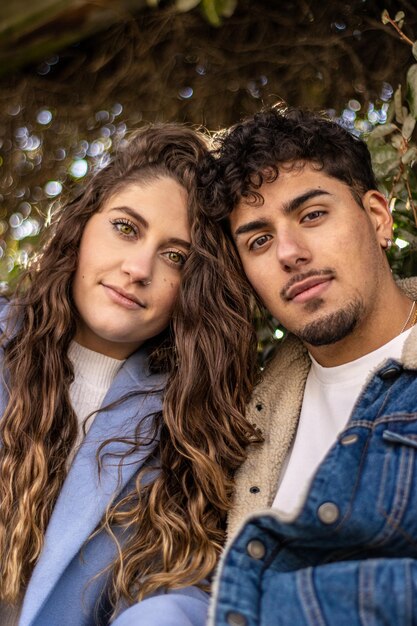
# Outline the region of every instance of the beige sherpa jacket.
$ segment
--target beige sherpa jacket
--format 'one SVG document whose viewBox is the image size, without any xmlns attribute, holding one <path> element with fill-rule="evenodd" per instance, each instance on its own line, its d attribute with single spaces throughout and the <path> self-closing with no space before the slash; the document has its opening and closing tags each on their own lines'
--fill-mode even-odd
<svg viewBox="0 0 417 626">
<path fill-rule="evenodd" d="M 271 506 L 277 491 L 280 471 L 294 437 L 299 417 L 306 380 L 310 366 L 310 361 L 306 349 L 294 336 L 288 336 L 278 348 L 275 356 L 264 371 L 261 381 L 255 389 L 252 399 L 247 409 L 247 419 L 260 428 L 265 440 L 263 444 L 257 444 L 250 447 L 248 457 L 236 474 L 234 505 L 229 515 L 228 536 L 230 541 L 247 516 L 259 510 L 264 511 Z M 402 362 L 405 368 L 417 369 L 417 325 L 405 343 L 402 355 Z M 410 278 L 400 281 L 399 285 L 410 298 L 417 300 L 417 278 Z"/>
</svg>

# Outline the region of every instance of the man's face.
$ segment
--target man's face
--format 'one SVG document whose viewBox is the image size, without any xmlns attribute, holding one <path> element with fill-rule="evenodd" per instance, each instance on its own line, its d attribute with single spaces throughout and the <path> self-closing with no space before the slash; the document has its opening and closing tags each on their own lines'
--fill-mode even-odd
<svg viewBox="0 0 417 626">
<path fill-rule="evenodd" d="M 375 307 L 381 306 L 381 287 L 389 272 L 382 248 L 391 231 L 391 218 L 384 197 L 378 191 L 368 191 L 363 198 L 363 207 L 358 204 L 347 185 L 306 163 L 303 167 L 282 168 L 278 179 L 272 183 L 265 183 L 260 190 L 264 200 L 264 205 L 249 205 L 242 201 L 230 214 L 230 227 L 247 277 L 267 309 L 282 324 L 309 345 L 317 346 L 335 343 L 367 323 L 371 323 Z"/>
</svg>

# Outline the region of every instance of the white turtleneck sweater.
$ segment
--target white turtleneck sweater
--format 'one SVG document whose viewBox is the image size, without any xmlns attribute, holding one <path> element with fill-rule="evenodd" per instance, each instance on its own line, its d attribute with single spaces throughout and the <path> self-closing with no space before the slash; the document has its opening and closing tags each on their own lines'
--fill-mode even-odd
<svg viewBox="0 0 417 626">
<path fill-rule="evenodd" d="M 72 452 L 68 459 L 68 467 L 69 467 L 85 436 L 94 421 L 95 415 L 88 419 L 89 415 L 100 408 L 106 394 L 119 370 L 124 362 L 90 350 L 73 341 L 70 346 L 68 354 L 73 365 L 74 371 L 74 380 L 70 388 L 70 398 L 72 406 L 77 416 L 79 426 L 77 439 Z"/>
</svg>

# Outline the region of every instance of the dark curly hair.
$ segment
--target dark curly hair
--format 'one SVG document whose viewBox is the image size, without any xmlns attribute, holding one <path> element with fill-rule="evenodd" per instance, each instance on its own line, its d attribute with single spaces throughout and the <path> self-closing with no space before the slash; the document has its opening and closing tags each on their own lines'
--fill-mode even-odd
<svg viewBox="0 0 417 626">
<path fill-rule="evenodd" d="M 280 105 L 257 113 L 225 131 L 219 132 L 214 141 L 214 149 L 200 165 L 200 188 L 202 196 L 202 209 L 208 218 L 223 220 L 243 198 L 249 202 L 263 202 L 259 190 L 263 183 L 276 180 L 283 165 L 309 162 L 327 174 L 342 181 L 349 186 L 356 201 L 361 205 L 361 198 L 367 190 L 377 188 L 369 152 L 364 142 L 351 134 L 335 122 L 318 113 Z"/>
</svg>

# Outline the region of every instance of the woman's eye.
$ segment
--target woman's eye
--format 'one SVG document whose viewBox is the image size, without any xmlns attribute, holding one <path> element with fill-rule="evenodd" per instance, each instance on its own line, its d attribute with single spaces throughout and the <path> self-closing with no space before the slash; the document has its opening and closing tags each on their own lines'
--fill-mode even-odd
<svg viewBox="0 0 417 626">
<path fill-rule="evenodd" d="M 132 227 L 130 225 L 124 224 L 120 224 L 119 227 L 119 232 L 120 232 L 126 235 L 130 235 L 133 231 Z"/>
<path fill-rule="evenodd" d="M 181 266 L 182 267 L 185 263 L 187 258 L 186 255 L 181 252 L 173 250 L 166 252 L 166 255 L 169 261 L 173 264 L 177 266 Z"/>
<path fill-rule="evenodd" d="M 124 236 L 131 237 L 137 235 L 137 226 L 128 220 L 122 219 L 118 219 L 116 220 L 112 220 L 111 222 L 113 226 L 117 231 L 119 233 Z"/>
<path fill-rule="evenodd" d="M 250 246 L 250 250 L 256 250 L 262 247 L 267 243 L 270 241 L 271 237 L 270 235 L 263 235 L 251 242 Z"/>
</svg>

